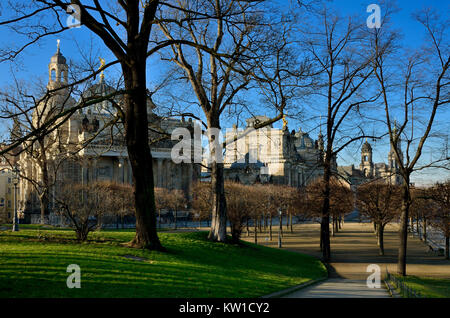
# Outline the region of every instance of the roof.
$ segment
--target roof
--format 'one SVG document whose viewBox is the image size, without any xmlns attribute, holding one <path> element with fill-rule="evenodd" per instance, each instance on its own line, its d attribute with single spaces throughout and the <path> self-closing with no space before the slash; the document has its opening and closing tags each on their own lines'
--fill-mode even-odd
<svg viewBox="0 0 450 318">
<path fill-rule="evenodd" d="M 370 144 L 369 144 L 367 140 L 366 140 L 364 144 L 362 145 L 362 149 L 360 150 L 365 151 L 372 151 L 372 148 Z"/>
</svg>

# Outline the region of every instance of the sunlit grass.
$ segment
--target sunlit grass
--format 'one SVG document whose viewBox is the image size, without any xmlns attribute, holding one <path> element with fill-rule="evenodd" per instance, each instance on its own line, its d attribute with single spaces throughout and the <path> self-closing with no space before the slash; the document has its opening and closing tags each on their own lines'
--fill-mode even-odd
<svg viewBox="0 0 450 318">
<path fill-rule="evenodd" d="M 91 233 L 87 243 L 76 243 L 73 231 L 36 226 L 32 227 L 23 226 L 19 232 L 0 231 L 0 297 L 256 297 L 325 276 L 326 271 L 323 265 L 314 258 L 296 253 L 245 243 L 240 246 L 207 242 L 205 232 L 177 233 L 159 233 L 161 241 L 167 249 L 167 253 L 125 248 L 120 244 L 129 241 L 134 237 L 134 230 L 103 231 Z M 68 264 L 78 264 L 81 269 L 81 289 L 70 289 L 66 287 L 66 280 L 69 275 L 66 271 Z M 124 257 L 124 255 L 132 255 L 145 259 L 140 261 Z"/>
<path fill-rule="evenodd" d="M 416 292 L 420 292 L 421 296 L 427 298 L 450 298 L 450 279 L 437 278 L 419 277 L 411 275 L 412 276 L 401 277 L 405 284 L 416 291 Z"/>
</svg>

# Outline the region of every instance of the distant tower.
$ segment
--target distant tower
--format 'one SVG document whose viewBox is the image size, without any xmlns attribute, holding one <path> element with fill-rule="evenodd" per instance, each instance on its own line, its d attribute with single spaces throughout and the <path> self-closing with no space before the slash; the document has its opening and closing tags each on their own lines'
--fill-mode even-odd
<svg viewBox="0 0 450 318">
<path fill-rule="evenodd" d="M 48 66 L 49 74 L 49 81 L 47 87 L 49 90 L 58 88 L 68 83 L 68 66 L 66 63 L 66 59 L 60 52 L 60 42 L 61 41 L 57 40 L 57 51 L 51 58 L 50 62 Z"/>
<path fill-rule="evenodd" d="M 361 152 L 361 159 L 360 170 L 364 172 L 365 177 L 373 177 L 373 170 L 372 151 L 372 147 L 371 147 L 366 138 L 366 140 L 362 147 Z"/>
<path fill-rule="evenodd" d="M 324 150 L 324 143 L 323 136 L 321 132 L 319 132 L 318 139 L 318 147 L 319 151 L 323 152 Z"/>
</svg>

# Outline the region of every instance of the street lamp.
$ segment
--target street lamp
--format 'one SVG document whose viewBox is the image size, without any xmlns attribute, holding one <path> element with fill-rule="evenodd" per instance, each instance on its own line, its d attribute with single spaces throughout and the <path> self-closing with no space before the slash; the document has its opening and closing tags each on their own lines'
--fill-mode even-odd
<svg viewBox="0 0 450 318">
<path fill-rule="evenodd" d="M 16 166 L 13 170 L 13 176 L 12 180 L 14 187 L 14 210 L 13 227 L 12 231 L 15 232 L 19 231 L 18 221 L 17 204 L 17 188 L 19 181 L 19 170 Z"/>
<path fill-rule="evenodd" d="M 278 248 L 281 248 L 282 246 L 281 236 L 282 226 L 282 209 L 280 208 L 278 209 L 279 217 L 279 223 L 278 240 Z"/>
</svg>

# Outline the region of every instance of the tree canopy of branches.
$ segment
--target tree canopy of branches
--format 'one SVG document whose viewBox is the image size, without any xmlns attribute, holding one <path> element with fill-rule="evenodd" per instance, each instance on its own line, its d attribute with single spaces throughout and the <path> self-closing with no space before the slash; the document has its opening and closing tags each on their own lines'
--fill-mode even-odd
<svg viewBox="0 0 450 318">
<path fill-rule="evenodd" d="M 131 187 L 127 185 L 107 182 L 92 182 L 88 184 L 83 184 L 67 185 L 58 191 L 56 199 L 57 208 L 60 214 L 70 220 L 71 225 L 74 229 L 78 240 L 85 241 L 88 237 L 89 232 L 102 225 L 99 221 L 105 215 L 117 213 L 119 207 L 124 210 L 133 209 L 133 203 L 131 193 Z"/>
<path fill-rule="evenodd" d="M 415 171 L 441 164 L 448 165 L 449 158 L 441 158 L 436 161 L 425 164 L 420 164 L 419 160 L 423 154 L 425 142 L 429 139 L 436 116 L 444 107 L 450 103 L 449 94 L 449 81 L 450 51 L 448 31 L 448 23 L 434 11 L 429 9 L 418 12 L 415 16 L 417 21 L 422 24 L 427 35 L 427 45 L 416 52 L 407 55 L 406 62 L 398 69 L 393 69 L 392 61 L 400 58 L 395 53 L 394 47 L 398 45 L 396 33 L 389 28 L 389 19 L 385 19 L 381 27 L 373 30 L 373 38 L 372 45 L 375 56 L 373 63 L 373 68 L 382 97 L 382 102 L 385 112 L 386 123 L 389 134 L 390 144 L 394 151 L 400 174 L 403 180 L 400 236 L 397 271 L 401 275 L 406 276 L 407 233 L 411 202 L 411 174 Z M 398 125 L 393 119 L 396 109 L 401 119 Z M 406 143 L 405 152 L 402 152 L 400 140 Z M 400 93 L 402 97 L 399 102 L 394 93 Z M 391 75 L 396 74 L 401 74 L 400 78 Z M 400 107 L 394 107 L 400 102 Z M 418 112 L 422 118 L 418 119 Z"/>
<path fill-rule="evenodd" d="M 380 255 L 384 255 L 384 242 L 383 237 L 385 226 L 390 222 L 399 216 L 401 205 L 401 190 L 399 186 L 392 185 L 381 182 L 370 182 L 357 187 L 356 206 L 361 214 L 368 217 L 376 226 L 377 241 Z"/>
<path fill-rule="evenodd" d="M 228 1 L 201 1 L 185 2 L 185 9 L 177 25 L 164 20 L 158 24 L 167 41 L 173 41 L 178 38 L 185 38 L 201 46 L 194 47 L 174 42 L 169 54 L 162 54 L 162 58 L 173 63 L 181 70 L 183 78 L 189 82 L 196 100 L 191 102 L 199 106 L 205 117 L 208 130 L 211 185 L 213 189 L 212 222 L 209 239 L 216 241 L 226 241 L 227 208 L 223 173 L 222 152 L 219 146 L 219 135 L 210 129 L 221 129 L 222 114 L 237 107 L 240 94 L 255 85 L 263 92 L 264 98 L 276 113 L 275 117 L 255 126 L 259 128 L 272 123 L 282 118 L 284 109 L 296 88 L 294 83 L 306 75 L 306 68 L 299 67 L 293 68 L 296 61 L 290 52 L 287 32 L 279 16 L 270 21 L 266 20 L 268 13 L 261 1 L 250 1 L 230 0 Z M 201 15 L 192 13 L 200 3 L 211 18 L 206 22 Z M 174 11 L 174 17 L 180 14 Z"/>
<path fill-rule="evenodd" d="M 318 105 L 325 127 L 323 169 L 323 191 L 321 213 L 321 226 L 322 258 L 325 262 L 329 261 L 331 256 L 330 243 L 330 180 L 335 172 L 333 167 L 337 154 L 352 143 L 369 136 L 364 130 L 363 126 L 357 124 L 357 120 L 362 118 L 361 114 L 364 106 L 376 101 L 380 94 L 368 89 L 374 71 L 371 63 L 373 59 L 373 52 L 363 49 L 369 38 L 363 31 L 366 26 L 358 23 L 356 19 L 339 16 L 324 2 L 319 2 L 316 6 L 307 9 L 313 20 L 299 27 L 301 36 L 299 40 L 301 48 L 305 50 L 310 56 L 318 77 L 315 88 L 315 94 L 319 101 L 314 103 Z"/>
</svg>

